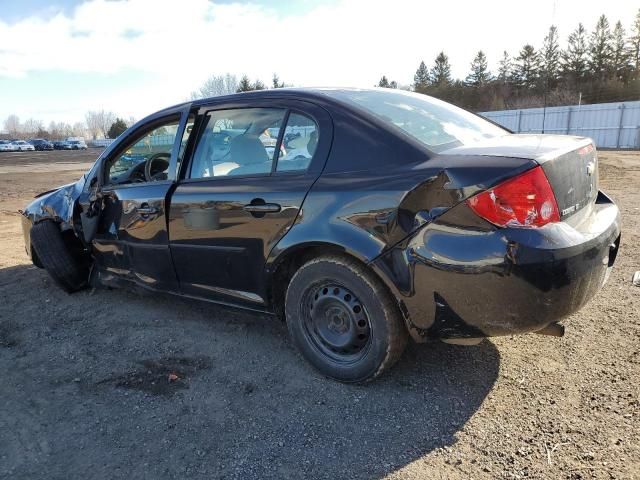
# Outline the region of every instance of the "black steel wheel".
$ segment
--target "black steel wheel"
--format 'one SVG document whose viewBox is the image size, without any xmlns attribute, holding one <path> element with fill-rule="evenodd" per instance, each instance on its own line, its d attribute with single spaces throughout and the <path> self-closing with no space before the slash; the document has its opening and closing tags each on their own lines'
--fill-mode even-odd
<svg viewBox="0 0 640 480">
<path fill-rule="evenodd" d="M 345 287 L 336 283 L 329 282 L 319 284 L 312 288 L 307 289 L 303 305 L 304 332 L 315 346 L 337 362 L 354 362 L 365 355 L 371 339 L 371 327 L 367 312 L 358 297 Z"/>
<path fill-rule="evenodd" d="M 318 370 L 329 377 L 346 382 L 363 382 L 375 378 L 398 360 L 406 344 L 407 333 L 395 301 L 378 278 L 362 264 L 348 257 L 328 256 L 314 259 L 303 265 L 294 275 L 287 290 L 285 305 L 285 312 L 291 337 L 303 356 Z"/>
</svg>

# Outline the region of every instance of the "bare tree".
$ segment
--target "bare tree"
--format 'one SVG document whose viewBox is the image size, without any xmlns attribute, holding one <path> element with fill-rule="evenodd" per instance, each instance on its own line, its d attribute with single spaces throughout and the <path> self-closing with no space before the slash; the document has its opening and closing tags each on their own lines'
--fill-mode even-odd
<svg viewBox="0 0 640 480">
<path fill-rule="evenodd" d="M 48 128 L 50 138 L 55 139 L 62 139 L 74 135 L 72 127 L 67 123 L 63 122 L 59 122 L 51 121 Z"/>
<path fill-rule="evenodd" d="M 107 138 L 109 128 L 116 118 L 113 112 L 107 112 L 103 109 L 98 111 L 88 111 L 85 115 L 86 126 L 94 140 L 100 135 L 104 138 Z M 74 125 L 74 130 L 75 128 L 77 125 Z M 84 124 L 83 129 L 84 131 Z"/>
<path fill-rule="evenodd" d="M 29 138 L 35 137 L 39 131 L 43 130 L 43 125 L 41 121 L 32 118 L 28 118 L 24 123 L 22 130 L 25 136 Z"/>
<path fill-rule="evenodd" d="M 213 75 L 208 78 L 199 89 L 191 93 L 191 100 L 202 98 L 227 95 L 236 93 L 238 86 L 238 81 L 235 75 L 228 73 L 224 75 Z"/>
<path fill-rule="evenodd" d="M 13 137 L 17 137 L 21 130 L 20 118 L 16 115 L 12 114 L 7 117 L 4 123 L 4 127 L 7 132 Z"/>
<path fill-rule="evenodd" d="M 82 122 L 76 122 L 71 129 L 72 132 L 72 136 L 83 137 L 84 137 L 86 129 L 85 124 Z M 102 130 L 103 126 L 101 126 L 101 131 L 104 132 L 104 130 Z M 105 137 L 106 139 L 106 134 Z"/>
<path fill-rule="evenodd" d="M 100 132 L 100 123 L 98 117 L 98 112 L 90 111 L 85 114 L 85 119 L 87 128 L 89 132 L 93 139 L 97 138 Z"/>
</svg>

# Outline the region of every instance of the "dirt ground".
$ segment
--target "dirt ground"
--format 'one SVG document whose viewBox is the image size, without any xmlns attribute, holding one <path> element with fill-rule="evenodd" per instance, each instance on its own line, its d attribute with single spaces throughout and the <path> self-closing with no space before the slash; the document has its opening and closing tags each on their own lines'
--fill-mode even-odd
<svg viewBox="0 0 640 480">
<path fill-rule="evenodd" d="M 622 245 L 614 271 L 606 287 L 581 311 L 567 319 L 564 339 L 531 335 L 490 339 L 473 348 L 439 344 L 411 345 L 398 365 L 376 382 L 363 386 L 348 386 L 325 379 L 309 368 L 292 348 L 284 325 L 271 318 L 172 297 L 143 296 L 126 291 L 100 290 L 67 295 L 53 285 L 46 273 L 32 266 L 24 254 L 18 212 L 36 193 L 79 178 L 98 153 L 80 152 L 0 154 L 0 478 L 229 478 L 382 478 L 399 479 L 640 478 L 640 288 L 631 284 L 632 273 L 640 268 L 640 152 L 601 152 L 600 186 L 618 202 L 623 214 Z"/>
</svg>

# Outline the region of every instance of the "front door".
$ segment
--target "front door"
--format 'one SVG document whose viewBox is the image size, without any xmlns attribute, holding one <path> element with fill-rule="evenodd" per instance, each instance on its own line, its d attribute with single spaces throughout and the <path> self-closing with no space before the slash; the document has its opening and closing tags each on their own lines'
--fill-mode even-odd
<svg viewBox="0 0 640 480">
<path fill-rule="evenodd" d="M 260 308 L 265 304 L 264 267 L 270 251 L 287 232 L 299 214 L 304 198 L 323 168 L 331 143 L 331 122 L 325 111 L 308 104 L 271 102 L 266 106 L 227 109 L 220 107 L 210 111 L 203 110 L 191 160 L 182 173 L 183 177 L 172 196 L 169 223 L 171 251 L 183 294 Z"/>
<path fill-rule="evenodd" d="M 167 198 L 175 183 L 175 168 L 183 135 L 186 112 L 177 112 L 145 125 L 127 136 L 114 151 L 105 158 L 102 169 L 103 180 L 99 189 L 100 211 L 92 241 L 92 248 L 98 273 L 108 282 L 111 276 L 127 279 L 150 288 L 178 292 L 178 284 L 170 254 L 167 227 Z"/>
</svg>

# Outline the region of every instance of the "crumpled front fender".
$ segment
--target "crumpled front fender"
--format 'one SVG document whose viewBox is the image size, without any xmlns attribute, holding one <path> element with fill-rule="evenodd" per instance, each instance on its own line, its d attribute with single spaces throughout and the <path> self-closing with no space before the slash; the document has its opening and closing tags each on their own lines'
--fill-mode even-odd
<svg viewBox="0 0 640 480">
<path fill-rule="evenodd" d="M 50 219 L 59 223 L 62 231 L 68 230 L 73 228 L 73 215 L 75 203 L 79 196 L 82 190 L 83 180 L 77 182 L 65 185 L 54 190 L 39 195 L 21 212 L 23 216 L 27 218 L 32 225 L 46 219 Z"/>
<path fill-rule="evenodd" d="M 25 244 L 25 249 L 28 256 L 39 266 L 36 259 L 33 258 L 31 247 L 31 227 L 38 222 L 49 219 L 54 221 L 59 224 L 61 231 L 71 230 L 75 232 L 73 218 L 75 204 L 81 193 L 84 183 L 84 178 L 74 183 L 68 184 L 53 190 L 39 194 L 22 212 L 22 227 Z"/>
</svg>

